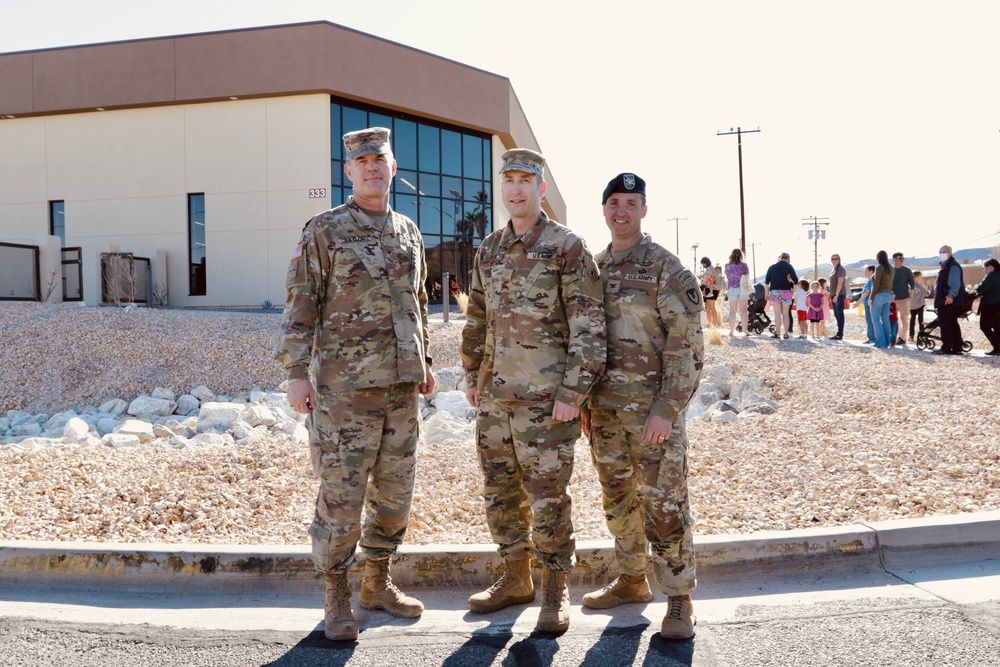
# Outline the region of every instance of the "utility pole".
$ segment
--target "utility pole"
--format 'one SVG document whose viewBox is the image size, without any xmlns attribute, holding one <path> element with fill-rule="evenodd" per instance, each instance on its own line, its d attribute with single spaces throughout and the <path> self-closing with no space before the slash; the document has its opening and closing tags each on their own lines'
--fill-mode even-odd
<svg viewBox="0 0 1000 667">
<path fill-rule="evenodd" d="M 677 256 L 680 257 L 679 240 L 679 221 L 686 221 L 688 218 L 682 218 L 675 217 L 671 218 L 667 218 L 667 220 L 672 220 L 675 222 L 676 234 L 676 240 Z"/>
<path fill-rule="evenodd" d="M 811 223 L 804 222 L 802 226 L 812 226 L 810 232 L 810 236 L 814 241 L 814 265 L 813 280 L 818 280 L 818 241 L 820 237 L 820 225 L 827 226 L 831 223 L 822 222 L 817 222 L 820 220 L 827 220 L 830 218 L 813 216 L 807 216 L 801 220 L 811 220 Z M 826 230 L 822 230 L 824 240 L 826 235 Z"/>
<path fill-rule="evenodd" d="M 761 245 L 763 244 L 758 242 L 756 243 L 752 243 L 750 244 L 752 252 L 752 259 L 754 278 L 756 281 L 756 276 L 758 275 L 756 271 L 755 254 L 755 248 L 757 245 Z"/>
<path fill-rule="evenodd" d="M 729 132 L 717 132 L 717 136 L 723 136 L 736 134 L 738 139 L 739 186 L 740 190 L 741 231 L 741 243 L 740 247 L 745 256 L 746 250 L 745 214 L 742 159 L 742 144 L 741 137 L 743 133 L 751 133 L 760 132 L 760 129 L 743 131 L 739 126 L 734 132 L 731 127 Z"/>
<path fill-rule="evenodd" d="M 697 252 L 699 246 L 698 242 L 692 245 L 693 256 L 694 258 L 692 267 L 695 271 L 698 265 Z"/>
</svg>

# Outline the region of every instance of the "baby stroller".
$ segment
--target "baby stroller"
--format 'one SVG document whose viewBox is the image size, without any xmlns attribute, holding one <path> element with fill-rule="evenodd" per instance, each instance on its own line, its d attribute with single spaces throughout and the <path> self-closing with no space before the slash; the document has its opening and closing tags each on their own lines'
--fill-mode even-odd
<svg viewBox="0 0 1000 667">
<path fill-rule="evenodd" d="M 749 298 L 747 311 L 749 323 L 748 322 L 748 331 L 759 334 L 771 326 L 771 318 L 763 311 L 767 302 L 765 297 L 763 284 L 757 283 L 754 287 L 754 293 Z M 742 332 L 744 323 L 740 322 L 737 326 L 737 331 Z"/>
<path fill-rule="evenodd" d="M 926 349 L 933 350 L 941 339 L 939 329 L 940 327 L 939 318 L 936 318 L 925 325 L 922 325 L 916 337 L 916 344 L 918 349 L 922 350 Z M 959 319 L 967 319 L 973 308 L 973 302 L 977 295 L 970 292 L 968 297 L 959 314 Z M 964 351 L 968 353 L 973 349 L 972 341 L 964 340 L 962 346 Z M 937 330 L 938 334 L 934 335 Z"/>
</svg>

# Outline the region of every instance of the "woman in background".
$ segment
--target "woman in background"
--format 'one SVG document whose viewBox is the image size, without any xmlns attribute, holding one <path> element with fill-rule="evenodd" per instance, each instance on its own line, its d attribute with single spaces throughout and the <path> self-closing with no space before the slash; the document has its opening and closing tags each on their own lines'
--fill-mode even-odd
<svg viewBox="0 0 1000 667">
<path fill-rule="evenodd" d="M 747 264 L 743 260 L 742 251 L 737 247 L 732 252 L 724 269 L 727 287 L 727 300 L 729 304 L 729 313 L 728 317 L 731 337 L 735 335 L 736 319 L 738 309 L 743 331 L 746 336 L 750 335 L 748 324 L 748 305 L 749 293 L 745 294 L 741 293 L 740 288 L 742 276 L 750 274 Z"/>
</svg>

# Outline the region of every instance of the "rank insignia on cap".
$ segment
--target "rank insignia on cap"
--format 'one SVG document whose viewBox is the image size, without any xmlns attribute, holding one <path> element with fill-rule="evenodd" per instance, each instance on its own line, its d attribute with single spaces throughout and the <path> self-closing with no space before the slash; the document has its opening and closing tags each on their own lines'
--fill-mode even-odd
<svg viewBox="0 0 1000 667">
<path fill-rule="evenodd" d="M 522 171 L 544 177 L 545 158 L 539 153 L 530 149 L 516 148 L 504 152 L 501 157 L 503 164 L 500 170 L 501 174 L 507 171 Z"/>
<path fill-rule="evenodd" d="M 389 141 L 390 129 L 382 127 L 373 127 L 344 134 L 342 138 L 346 152 L 347 159 L 352 160 L 365 154 L 391 154 L 392 150 Z"/>
</svg>

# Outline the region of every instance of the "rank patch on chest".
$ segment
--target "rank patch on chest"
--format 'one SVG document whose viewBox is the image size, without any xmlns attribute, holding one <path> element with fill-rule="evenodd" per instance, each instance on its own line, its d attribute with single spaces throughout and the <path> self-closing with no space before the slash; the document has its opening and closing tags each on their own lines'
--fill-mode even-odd
<svg viewBox="0 0 1000 667">
<path fill-rule="evenodd" d="M 625 276 L 625 280 L 629 281 L 649 283 L 656 283 L 656 277 L 652 275 L 644 274 L 628 274 Z"/>
</svg>

